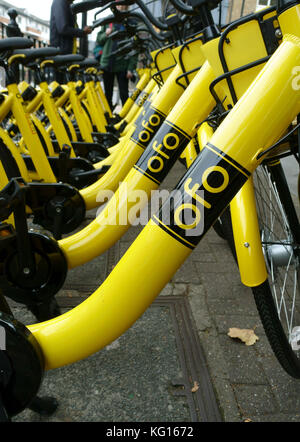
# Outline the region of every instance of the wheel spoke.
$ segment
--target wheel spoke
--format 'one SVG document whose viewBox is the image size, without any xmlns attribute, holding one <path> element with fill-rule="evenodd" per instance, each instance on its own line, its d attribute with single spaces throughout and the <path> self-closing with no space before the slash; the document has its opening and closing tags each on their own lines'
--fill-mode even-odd
<svg viewBox="0 0 300 442">
<path fill-rule="evenodd" d="M 257 210 L 260 224 L 261 238 L 269 276 L 270 284 L 275 306 L 280 320 L 290 342 L 294 323 L 298 318 L 299 300 L 296 296 L 299 294 L 298 277 L 298 260 L 294 251 L 296 247 L 286 214 L 279 195 L 276 185 L 272 180 L 271 175 L 265 166 L 260 166 L 255 174 L 255 187 Z M 284 264 L 276 262 L 276 250 L 285 260 Z"/>
</svg>

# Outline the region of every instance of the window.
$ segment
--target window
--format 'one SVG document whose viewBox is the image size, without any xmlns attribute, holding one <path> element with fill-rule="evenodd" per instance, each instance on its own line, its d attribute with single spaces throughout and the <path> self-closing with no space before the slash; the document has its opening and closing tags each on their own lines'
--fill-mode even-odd
<svg viewBox="0 0 300 442">
<path fill-rule="evenodd" d="M 256 9 L 258 10 L 264 7 L 275 6 L 276 4 L 276 0 L 257 0 L 257 2 Z"/>
</svg>

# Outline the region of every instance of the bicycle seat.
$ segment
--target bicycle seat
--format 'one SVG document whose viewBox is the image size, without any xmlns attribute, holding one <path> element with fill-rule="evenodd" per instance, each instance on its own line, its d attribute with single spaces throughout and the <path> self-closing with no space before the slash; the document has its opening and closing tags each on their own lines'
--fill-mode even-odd
<svg viewBox="0 0 300 442">
<path fill-rule="evenodd" d="M 1 39 L 0 42 L 0 52 L 10 50 L 22 49 L 26 49 L 32 47 L 34 44 L 33 40 L 27 38 L 19 37 L 7 37 L 9 38 Z"/>
<path fill-rule="evenodd" d="M 73 64 L 76 63 L 76 64 L 84 60 L 85 57 L 81 55 L 77 54 L 67 54 L 63 55 L 59 55 L 49 58 L 49 63 L 51 60 L 52 66 L 59 67 L 68 66 Z"/>
<path fill-rule="evenodd" d="M 93 58 L 85 58 L 84 60 L 77 63 L 75 64 L 78 64 L 80 68 L 84 68 L 84 69 L 92 67 L 99 67 L 99 61 Z"/>
<path fill-rule="evenodd" d="M 30 49 L 21 50 L 19 49 L 14 51 L 12 55 L 16 55 L 20 54 L 20 58 L 18 62 L 25 65 L 32 62 L 33 61 L 55 56 L 59 54 L 60 53 L 60 49 L 59 48 L 51 47 L 42 47 L 44 48 Z"/>
</svg>

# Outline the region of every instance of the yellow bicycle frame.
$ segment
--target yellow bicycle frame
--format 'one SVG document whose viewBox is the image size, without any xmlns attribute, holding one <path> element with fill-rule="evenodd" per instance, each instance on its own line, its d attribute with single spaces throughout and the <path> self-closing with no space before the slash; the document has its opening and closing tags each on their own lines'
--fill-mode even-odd
<svg viewBox="0 0 300 442">
<path fill-rule="evenodd" d="M 18 126 L 24 140 L 26 147 L 30 154 L 39 178 L 44 180 L 46 182 L 51 183 L 56 182 L 56 178 L 51 168 L 33 123 L 31 116 L 24 107 L 24 102 L 16 84 L 8 84 L 7 87 L 8 95 L 6 95 L 3 102 L 0 107 L 0 121 L 2 121 L 9 113 L 11 111 L 14 119 L 18 122 Z"/>
<path fill-rule="evenodd" d="M 186 225 L 181 221 L 178 212 L 191 208 L 199 214 L 190 197 L 189 207 L 175 206 L 172 215 L 172 222 L 169 226 L 165 225 L 159 214 L 150 221 L 99 289 L 78 307 L 52 320 L 28 326 L 40 345 L 45 357 L 46 370 L 74 362 L 96 352 L 125 332 L 145 310 L 171 278 L 206 232 L 193 236 L 193 231 L 197 229 L 201 214 L 192 225 Z M 207 230 L 249 177 L 259 163 L 256 157 L 281 136 L 300 110 L 300 90 L 293 90 L 292 83 L 294 78 L 293 69 L 296 63 L 300 64 L 300 39 L 291 35 L 285 35 L 282 43 L 254 81 L 215 132 L 210 141 L 179 183 L 178 190 L 195 197 L 200 188 L 206 191 L 202 203 L 204 219 Z M 222 183 L 212 187 L 207 178 L 214 171 L 218 171 L 224 178 Z M 184 118 L 188 119 L 188 109 Z M 158 262 L 161 269 L 157 273 Z"/>
<path fill-rule="evenodd" d="M 184 91 L 176 82 L 177 77 L 182 73 L 180 66 L 176 65 L 172 70 L 166 81 L 152 101 L 150 107 L 145 115 L 145 119 L 142 119 L 134 130 L 129 139 L 125 144 L 109 170 L 105 174 L 102 178 L 88 188 L 80 190 L 85 202 L 88 210 L 98 206 L 97 201 L 103 203 L 107 197 L 107 190 L 115 191 L 123 180 L 131 168 L 136 162 L 141 155 L 148 144 L 155 134 L 166 117 Z M 159 120 L 159 124 L 151 125 L 150 119 L 154 120 L 153 115 L 155 114 Z"/>
<path fill-rule="evenodd" d="M 157 189 L 163 178 L 167 173 L 172 164 L 172 155 L 174 151 L 174 146 L 168 146 L 168 138 L 160 145 L 161 131 L 159 131 L 150 144 L 141 159 L 130 171 L 104 209 L 93 222 L 79 232 L 58 242 L 67 259 L 69 268 L 78 266 L 98 256 L 114 244 L 125 232 L 131 226 L 128 218 L 130 211 L 135 204 L 128 198 L 135 190 L 143 190 L 149 198 L 152 190 Z M 173 130 L 178 142 L 176 149 L 180 149 L 180 143 L 189 143 L 189 137 L 197 125 L 198 121 L 206 117 L 213 108 L 215 104 L 214 100 L 209 91 L 209 86 L 213 78 L 213 72 L 208 62 L 206 62 L 195 77 L 190 86 L 180 98 L 168 116 L 164 124 L 168 130 Z M 188 118 L 182 113 L 182 109 L 190 109 Z M 185 127 L 184 131 L 176 132 L 176 127 Z M 159 159 L 159 168 L 154 168 L 154 162 Z M 176 120 L 176 126 L 172 123 Z M 201 106 L 198 105 L 201 100 Z M 105 192 L 102 197 L 105 198 Z M 120 218 L 122 216 L 122 224 Z"/>
<path fill-rule="evenodd" d="M 127 99 L 124 105 L 119 113 L 120 118 L 125 118 L 135 101 L 138 96 L 143 90 L 146 86 L 150 79 L 150 72 L 147 68 L 143 73 L 130 97 Z"/>
</svg>

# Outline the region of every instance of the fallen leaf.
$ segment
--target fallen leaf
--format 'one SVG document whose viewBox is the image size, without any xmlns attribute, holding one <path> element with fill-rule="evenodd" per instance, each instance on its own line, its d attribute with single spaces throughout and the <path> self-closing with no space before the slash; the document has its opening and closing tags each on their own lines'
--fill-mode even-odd
<svg viewBox="0 0 300 442">
<path fill-rule="evenodd" d="M 253 329 L 245 329 L 233 328 L 229 328 L 228 336 L 232 337 L 233 338 L 238 338 L 242 341 L 247 345 L 249 346 L 255 344 L 256 341 L 260 339 L 256 336 Z"/>
<path fill-rule="evenodd" d="M 197 381 L 194 381 L 194 384 L 192 388 L 191 387 L 191 392 L 195 392 L 199 389 L 199 385 Z"/>
</svg>

